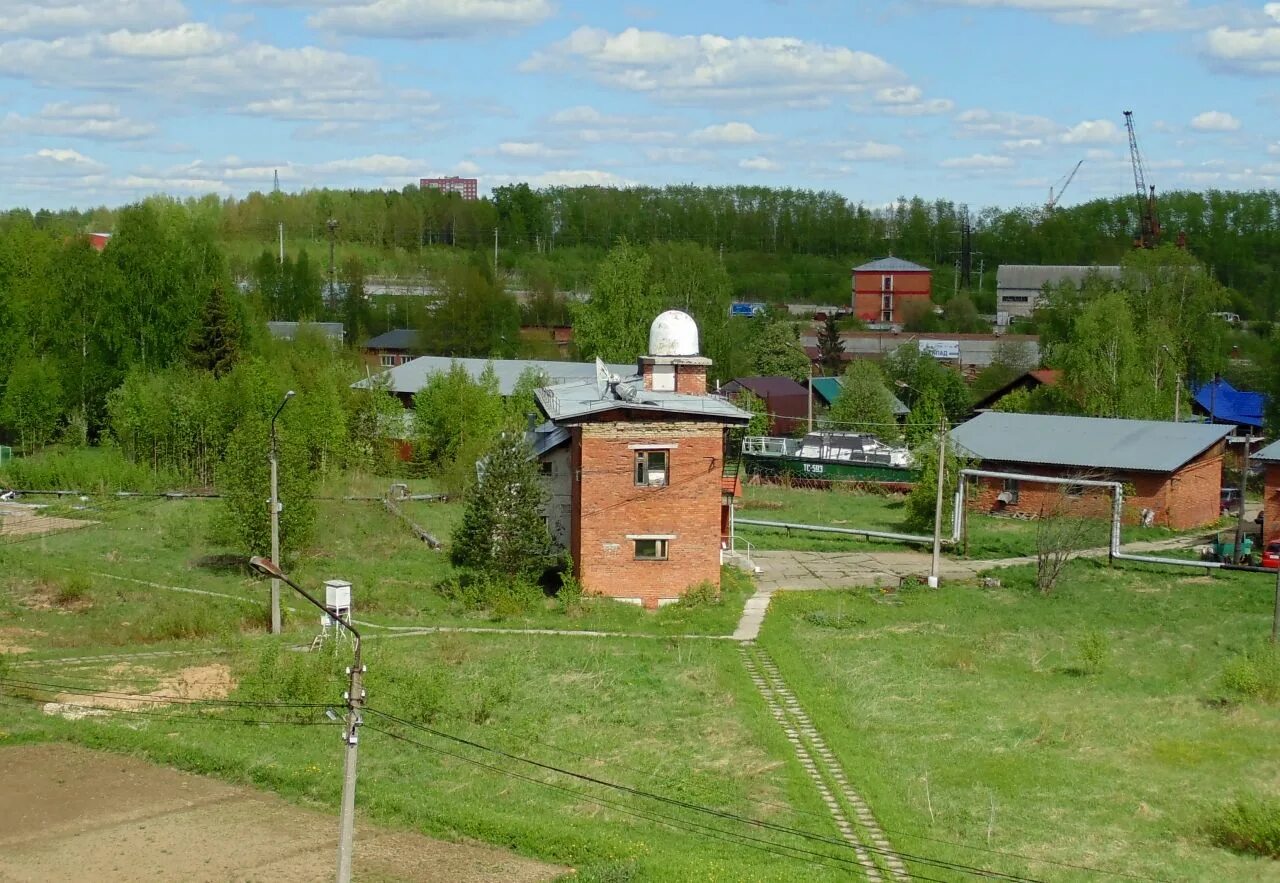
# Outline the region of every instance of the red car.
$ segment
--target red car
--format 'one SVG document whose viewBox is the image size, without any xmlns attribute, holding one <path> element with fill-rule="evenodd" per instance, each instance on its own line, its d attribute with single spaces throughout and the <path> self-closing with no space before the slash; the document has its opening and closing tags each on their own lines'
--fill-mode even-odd
<svg viewBox="0 0 1280 883">
<path fill-rule="evenodd" d="M 1262 553 L 1261 560 L 1261 566 L 1268 568 L 1280 568 L 1280 540 L 1272 540 L 1267 544 Z"/>
</svg>

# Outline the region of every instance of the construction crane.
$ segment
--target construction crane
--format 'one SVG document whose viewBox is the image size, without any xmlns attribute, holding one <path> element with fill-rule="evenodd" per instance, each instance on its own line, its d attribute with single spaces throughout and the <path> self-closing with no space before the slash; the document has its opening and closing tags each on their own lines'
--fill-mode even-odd
<svg viewBox="0 0 1280 883">
<path fill-rule="evenodd" d="M 1066 189 L 1069 187 L 1084 161 L 1080 160 L 1069 174 L 1065 175 L 1055 186 L 1050 187 L 1048 199 L 1045 205 L 1045 212 L 1050 212 L 1056 207 Z"/>
<path fill-rule="evenodd" d="M 1152 249 L 1158 245 L 1161 233 L 1154 184 L 1149 189 L 1146 183 L 1143 164 L 1137 141 L 1132 111 L 1124 111 L 1134 174 L 1138 210 L 1139 228 L 1134 240 L 1134 248 Z"/>
</svg>

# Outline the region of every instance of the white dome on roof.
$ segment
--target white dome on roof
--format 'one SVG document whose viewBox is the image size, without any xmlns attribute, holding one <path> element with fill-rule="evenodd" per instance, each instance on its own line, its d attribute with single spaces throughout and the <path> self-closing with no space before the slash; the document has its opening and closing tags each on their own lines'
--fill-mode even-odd
<svg viewBox="0 0 1280 883">
<path fill-rule="evenodd" d="M 686 313 L 678 310 L 668 310 L 657 317 L 652 323 L 649 338 L 649 356 L 699 356 L 699 332 L 695 320 Z"/>
</svg>

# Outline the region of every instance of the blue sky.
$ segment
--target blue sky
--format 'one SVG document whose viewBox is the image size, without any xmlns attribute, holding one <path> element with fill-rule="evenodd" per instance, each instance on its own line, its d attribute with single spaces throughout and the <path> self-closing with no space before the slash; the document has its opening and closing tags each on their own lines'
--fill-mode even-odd
<svg viewBox="0 0 1280 883">
<path fill-rule="evenodd" d="M 0 0 L 0 207 L 118 204 L 153 193 L 237 195 L 270 188 L 275 169 L 285 190 L 322 186 L 399 188 L 429 174 L 476 175 L 483 191 L 502 184 L 753 184 L 834 190 L 875 207 L 904 194 L 1002 206 L 1039 204 L 1080 159 L 1084 162 L 1063 203 L 1133 191 L 1122 110 L 1133 109 L 1150 181 L 1162 189 L 1275 188 L 1280 177 L 1280 3 L 1220 3 L 1197 0 L 755 0 L 596 2 L 561 0 Z"/>
</svg>

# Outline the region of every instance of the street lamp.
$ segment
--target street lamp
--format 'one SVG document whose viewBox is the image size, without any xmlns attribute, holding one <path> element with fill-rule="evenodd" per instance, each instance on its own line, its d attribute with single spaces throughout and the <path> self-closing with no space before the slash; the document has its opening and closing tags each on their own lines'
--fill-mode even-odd
<svg viewBox="0 0 1280 883">
<path fill-rule="evenodd" d="M 270 423 L 270 498 L 269 502 L 271 522 L 271 561 L 278 561 L 280 557 L 279 542 L 279 514 L 282 508 L 278 496 L 278 451 L 276 431 L 276 421 L 283 409 L 295 394 L 294 390 L 288 390 L 272 417 Z M 271 634 L 280 634 L 282 630 L 279 579 L 273 576 L 271 586 Z"/>
<path fill-rule="evenodd" d="M 944 489 L 945 484 L 947 431 L 947 423 L 944 415 L 940 420 L 939 429 L 939 447 L 937 469 L 937 489 L 935 507 L 935 515 L 930 574 L 928 578 L 929 588 L 938 588 L 940 583 L 940 555 Z M 910 389 L 916 393 L 917 401 L 923 396 L 919 391 L 903 381 L 897 380 L 894 385 L 904 389 Z"/>
<path fill-rule="evenodd" d="M 335 616 L 313 596 L 298 585 L 283 572 L 273 559 L 256 556 L 248 561 L 253 569 L 272 579 L 273 585 L 282 581 L 352 635 L 354 651 L 353 665 L 347 669 L 350 680 L 346 697 L 347 712 L 344 731 L 345 745 L 337 877 L 338 883 L 351 883 L 352 865 L 358 729 L 362 722 L 360 712 L 366 697 L 361 683 L 365 671 L 361 659 L 361 636 L 353 626 L 340 616 Z"/>
</svg>

